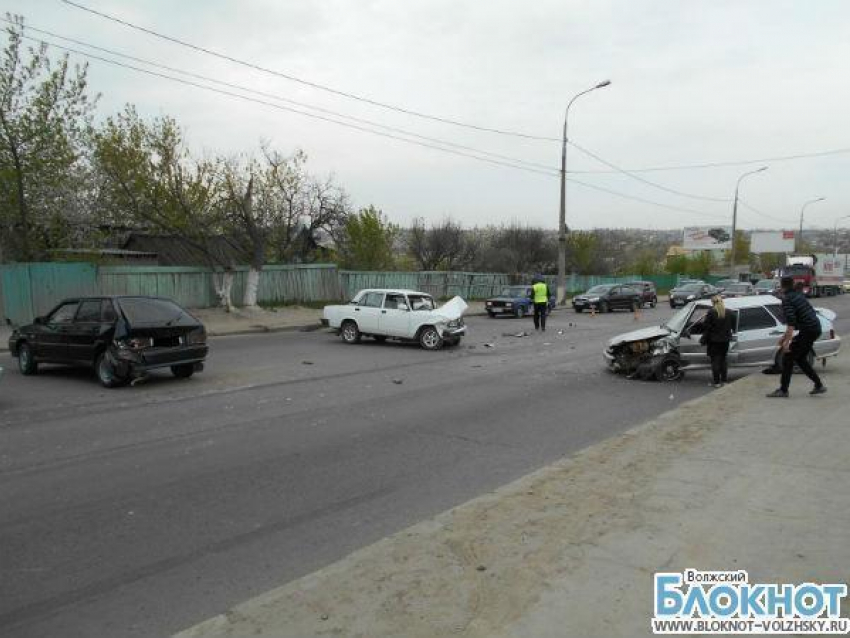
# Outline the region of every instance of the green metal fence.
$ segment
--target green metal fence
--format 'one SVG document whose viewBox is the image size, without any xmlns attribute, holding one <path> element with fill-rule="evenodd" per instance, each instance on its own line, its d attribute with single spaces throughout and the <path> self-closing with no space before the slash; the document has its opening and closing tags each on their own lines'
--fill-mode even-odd
<svg viewBox="0 0 850 638">
<path fill-rule="evenodd" d="M 63 298 L 78 295 L 104 294 L 127 295 L 148 295 L 169 297 L 190 308 L 210 307 L 216 305 L 215 278 L 221 275 L 204 268 L 137 266 L 99 266 L 85 263 L 31 263 L 0 266 L 0 316 L 15 324 L 30 322 L 35 316 L 45 313 Z M 328 301 L 351 298 L 360 290 L 367 288 L 391 288 L 420 290 L 439 298 L 447 298 L 456 295 L 472 300 L 496 296 L 506 285 L 530 283 L 532 276 L 452 271 L 384 272 L 339 271 L 333 264 L 310 264 L 306 265 L 267 265 L 260 275 L 258 302 L 270 304 Z M 678 279 L 675 275 L 647 276 L 635 275 L 612 277 L 570 275 L 567 280 L 567 293 L 582 292 L 595 285 L 640 280 L 653 281 L 658 288 L 672 288 Z M 248 267 L 237 267 L 234 273 L 232 300 L 238 305 L 243 297 L 248 271 Z M 557 277 L 545 276 L 554 291 Z"/>
</svg>

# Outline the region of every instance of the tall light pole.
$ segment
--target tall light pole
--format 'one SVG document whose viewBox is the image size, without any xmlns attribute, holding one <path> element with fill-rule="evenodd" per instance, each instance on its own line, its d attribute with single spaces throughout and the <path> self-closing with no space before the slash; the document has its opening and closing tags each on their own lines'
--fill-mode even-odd
<svg viewBox="0 0 850 638">
<path fill-rule="evenodd" d="M 732 234 L 730 256 L 730 277 L 737 280 L 737 275 L 735 270 L 736 248 L 737 213 L 739 188 L 742 180 L 747 176 L 762 172 L 768 169 L 768 166 L 764 166 L 758 169 L 744 173 L 738 179 L 736 183 L 733 205 Z"/>
<path fill-rule="evenodd" d="M 800 216 L 799 230 L 798 234 L 796 251 L 801 253 L 802 249 L 802 239 L 803 227 L 804 213 L 806 208 L 811 204 L 825 200 L 825 197 L 819 197 L 808 201 L 804 203 L 801 209 Z"/>
<path fill-rule="evenodd" d="M 835 220 L 834 231 L 834 256 L 837 256 L 838 238 L 837 232 L 838 230 L 838 222 L 842 220 L 842 219 L 846 219 L 850 218 L 850 215 L 845 215 L 840 217 Z"/>
<path fill-rule="evenodd" d="M 557 293 L 557 302 L 561 304 L 565 303 L 566 295 L 566 179 L 568 128 L 568 119 L 570 107 L 580 97 L 597 89 L 606 87 L 611 84 L 610 80 L 605 80 L 596 85 L 575 95 L 569 102 L 566 108 L 563 127 L 560 193 L 560 201 L 558 235 L 558 270 Z"/>
</svg>

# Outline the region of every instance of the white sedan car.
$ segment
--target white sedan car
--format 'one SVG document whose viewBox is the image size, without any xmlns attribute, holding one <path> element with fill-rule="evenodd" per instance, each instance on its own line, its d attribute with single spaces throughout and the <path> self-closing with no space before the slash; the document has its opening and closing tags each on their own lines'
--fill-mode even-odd
<svg viewBox="0 0 850 638">
<path fill-rule="evenodd" d="M 424 349 L 435 350 L 445 345 L 450 346 L 457 345 L 466 331 L 462 316 L 467 307 L 463 299 L 457 296 L 438 308 L 431 295 L 419 291 L 387 289 L 369 289 L 358 292 L 349 304 L 324 307 L 322 323 L 338 332 L 345 343 L 358 343 L 362 336 L 369 336 L 378 341 L 384 341 L 389 338 L 404 341 L 417 341 Z"/>
</svg>

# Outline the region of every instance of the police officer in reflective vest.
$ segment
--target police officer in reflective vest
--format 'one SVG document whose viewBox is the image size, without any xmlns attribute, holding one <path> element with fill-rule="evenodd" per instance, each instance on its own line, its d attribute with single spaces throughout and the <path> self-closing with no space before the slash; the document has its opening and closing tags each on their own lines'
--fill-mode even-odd
<svg viewBox="0 0 850 638">
<path fill-rule="evenodd" d="M 550 295 L 548 286 L 543 279 L 542 275 L 536 275 L 533 280 L 532 291 L 532 299 L 534 307 L 534 321 L 535 329 L 545 331 L 546 327 L 546 319 Z"/>
</svg>

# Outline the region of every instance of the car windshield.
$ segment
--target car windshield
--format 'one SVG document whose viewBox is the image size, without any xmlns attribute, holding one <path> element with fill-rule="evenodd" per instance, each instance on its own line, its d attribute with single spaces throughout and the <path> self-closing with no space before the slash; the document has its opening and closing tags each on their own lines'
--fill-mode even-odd
<svg viewBox="0 0 850 638">
<path fill-rule="evenodd" d="M 755 287 L 762 289 L 773 289 L 775 286 L 775 282 L 772 280 L 762 280 L 757 283 Z"/>
<path fill-rule="evenodd" d="M 687 284 L 679 288 L 680 291 L 691 292 L 696 292 L 701 290 L 702 284 Z"/>
<path fill-rule="evenodd" d="M 675 333 L 680 333 L 685 326 L 692 309 L 692 304 L 688 304 L 676 313 L 668 320 L 664 323 L 661 324 L 662 327 L 667 328 Z"/>
<path fill-rule="evenodd" d="M 525 286 L 515 286 L 503 288 L 501 292 L 501 296 L 510 297 L 524 297 L 528 295 L 529 288 Z"/>
<path fill-rule="evenodd" d="M 169 300 L 162 299 L 137 297 L 138 298 L 120 298 L 120 305 L 123 312 L 130 324 L 153 324 L 169 326 L 188 325 L 197 324 L 196 320 L 177 304 Z"/>
<path fill-rule="evenodd" d="M 607 293 L 611 289 L 612 285 L 598 285 L 589 289 L 585 294 L 592 295 L 598 295 Z"/>
<path fill-rule="evenodd" d="M 411 305 L 411 310 L 416 311 L 428 311 L 436 309 L 436 305 L 432 297 L 425 295 L 407 295 Z"/>
</svg>

